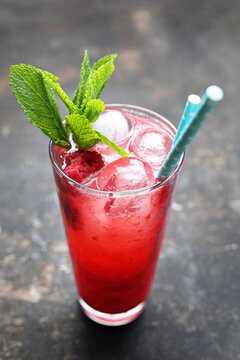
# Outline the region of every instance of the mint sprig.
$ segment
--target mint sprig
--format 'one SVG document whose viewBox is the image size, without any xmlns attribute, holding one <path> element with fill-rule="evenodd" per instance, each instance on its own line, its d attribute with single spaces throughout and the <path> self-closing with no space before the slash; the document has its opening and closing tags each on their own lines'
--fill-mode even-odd
<svg viewBox="0 0 240 360">
<path fill-rule="evenodd" d="M 85 51 L 85 56 L 81 68 L 81 75 L 78 87 L 72 100 L 68 96 L 61 87 L 56 76 L 46 71 L 41 70 L 29 65 L 20 64 L 10 66 L 10 85 L 17 100 L 27 117 L 34 125 L 38 127 L 57 145 L 62 147 L 69 148 L 70 144 L 68 138 L 71 131 L 74 140 L 80 149 L 89 149 L 99 142 L 101 142 L 109 146 L 121 156 L 128 156 L 128 153 L 101 133 L 93 129 L 92 124 L 105 109 L 104 102 L 99 97 L 114 69 L 114 61 L 117 55 L 112 54 L 98 60 L 91 68 L 87 51 Z M 69 113 L 66 117 L 65 125 L 62 121 L 53 89 L 68 109 Z"/>
</svg>

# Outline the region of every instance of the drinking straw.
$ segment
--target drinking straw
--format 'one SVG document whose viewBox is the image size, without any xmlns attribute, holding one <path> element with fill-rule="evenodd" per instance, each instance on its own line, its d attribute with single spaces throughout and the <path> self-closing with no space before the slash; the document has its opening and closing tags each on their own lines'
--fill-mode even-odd
<svg viewBox="0 0 240 360">
<path fill-rule="evenodd" d="M 167 157 L 157 173 L 157 178 L 163 180 L 167 177 L 176 166 L 176 165 L 184 151 L 187 146 L 191 142 L 193 138 L 197 133 L 200 127 L 206 118 L 208 113 L 222 100 L 223 96 L 223 91 L 219 86 L 213 85 L 206 89 L 205 93 L 202 100 L 201 104 L 195 114 L 190 120 L 187 125 L 184 129 L 181 136 L 178 137 L 176 141 L 173 145 Z"/>
<path fill-rule="evenodd" d="M 200 103 L 201 103 L 201 99 L 198 95 L 192 94 L 190 95 L 189 95 L 181 118 L 178 128 L 177 133 L 174 140 L 173 145 L 174 145 L 179 137 L 182 136 L 184 130 L 187 125 L 188 125 L 192 118 L 195 114 L 196 113 Z"/>
</svg>

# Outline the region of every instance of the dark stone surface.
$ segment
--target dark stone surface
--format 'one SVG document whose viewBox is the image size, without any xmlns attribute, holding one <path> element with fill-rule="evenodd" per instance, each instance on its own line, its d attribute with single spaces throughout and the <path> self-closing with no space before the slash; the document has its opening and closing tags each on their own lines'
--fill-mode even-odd
<svg viewBox="0 0 240 360">
<path fill-rule="evenodd" d="M 239 344 L 239 302 L 240 174 L 239 170 L 240 142 L 239 100 L 240 86 L 240 2 L 236 0 L 204 0 L 200 1 L 154 0 L 113 1 L 55 0 L 2 0 L 0 6 L 0 139 L 1 166 L 0 171 L 0 219 L 1 223 L 0 278 L 0 359 L 65 359 L 98 359 L 123 360 L 134 359 L 201 360 L 240 359 Z M 110 52 L 117 52 L 119 56 L 115 73 L 103 96 L 106 102 L 122 102 L 143 106 L 157 111 L 177 124 L 189 93 L 194 92 L 201 94 L 209 84 L 217 83 L 225 89 L 225 98 L 221 105 L 214 111 L 188 151 L 178 188 L 155 280 L 145 313 L 135 323 L 119 328 L 109 328 L 94 324 L 82 314 L 76 301 L 76 294 L 47 151 L 48 140 L 35 128 L 30 125 L 17 105 L 8 86 L 8 65 L 23 62 L 47 69 L 60 77 L 63 86 L 71 95 L 77 84 L 80 60 L 86 47 L 93 60 Z"/>
</svg>

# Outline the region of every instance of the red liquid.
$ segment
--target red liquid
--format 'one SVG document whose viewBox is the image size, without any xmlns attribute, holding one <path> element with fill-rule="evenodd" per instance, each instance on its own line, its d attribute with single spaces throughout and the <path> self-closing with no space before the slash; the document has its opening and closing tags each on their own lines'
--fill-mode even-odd
<svg viewBox="0 0 240 360">
<path fill-rule="evenodd" d="M 151 286 L 168 219 L 171 201 L 175 186 L 177 173 L 164 185 L 158 186 L 155 190 L 131 197 L 118 198 L 110 197 L 103 197 L 83 191 L 81 187 L 71 182 L 54 168 L 54 173 L 64 222 L 79 296 L 90 306 L 94 309 L 104 313 L 113 314 L 123 313 L 135 307 L 146 300 Z M 151 153 L 149 157 L 153 162 L 149 162 L 153 172 L 157 170 L 169 151 L 173 140 L 172 135 L 163 126 L 143 117 L 131 115 L 132 129 L 128 137 L 124 139 L 120 145 L 128 151 L 134 151 L 133 140 L 137 133 L 143 130 L 155 129 L 165 134 L 162 154 L 157 161 Z M 99 143 L 94 149 L 103 154 L 106 165 L 120 156 Z M 54 146 L 55 158 L 62 166 L 62 156 L 65 150 Z M 99 181 L 93 178 L 85 185 L 97 188 Z M 138 158 L 134 153 L 130 156 Z"/>
</svg>

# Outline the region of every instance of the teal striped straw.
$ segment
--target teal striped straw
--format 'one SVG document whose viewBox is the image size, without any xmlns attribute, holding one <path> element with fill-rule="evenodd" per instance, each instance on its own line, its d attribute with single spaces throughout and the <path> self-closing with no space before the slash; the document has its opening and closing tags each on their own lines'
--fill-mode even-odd
<svg viewBox="0 0 240 360">
<path fill-rule="evenodd" d="M 173 145 L 174 145 L 179 137 L 182 136 L 184 130 L 192 119 L 195 114 L 196 113 L 200 103 L 201 103 L 201 99 L 198 95 L 192 94 L 190 95 L 189 95 L 181 118 L 178 128 L 177 133 L 174 140 Z"/>
<path fill-rule="evenodd" d="M 187 120 L 188 125 L 184 129 L 181 135 L 177 139 L 173 145 L 167 157 L 157 173 L 157 179 L 163 180 L 168 177 L 171 172 L 176 166 L 181 156 L 194 137 L 197 133 L 200 127 L 205 120 L 209 112 L 211 112 L 216 105 L 222 100 L 224 94 L 222 89 L 218 86 L 212 85 L 206 90 L 201 103 L 197 111 L 190 121 Z"/>
</svg>

